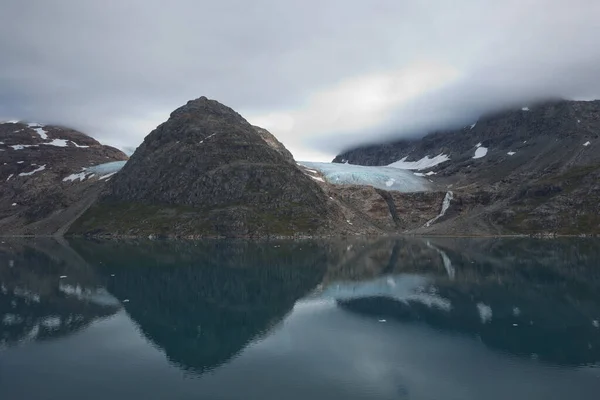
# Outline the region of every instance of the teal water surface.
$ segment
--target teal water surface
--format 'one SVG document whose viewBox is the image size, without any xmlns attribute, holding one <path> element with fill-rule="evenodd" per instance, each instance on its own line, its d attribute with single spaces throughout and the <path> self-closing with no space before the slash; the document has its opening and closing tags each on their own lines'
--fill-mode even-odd
<svg viewBox="0 0 600 400">
<path fill-rule="evenodd" d="M 239 241 L 65 241 L 4 239 L 0 247 L 0 396 L 1 400 L 42 399 L 405 399 L 600 399 L 600 241 L 593 239 L 427 239 L 387 238 L 374 240 L 290 241 L 251 242 Z"/>
</svg>

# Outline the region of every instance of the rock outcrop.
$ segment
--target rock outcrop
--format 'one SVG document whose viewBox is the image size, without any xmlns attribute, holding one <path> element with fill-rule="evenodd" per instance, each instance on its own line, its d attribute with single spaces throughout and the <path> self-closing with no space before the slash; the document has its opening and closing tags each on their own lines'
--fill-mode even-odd
<svg viewBox="0 0 600 400">
<path fill-rule="evenodd" d="M 188 103 L 173 112 L 168 120 L 150 133 L 125 166 L 113 179 L 105 194 L 72 226 L 71 233 L 90 235 L 209 237 L 246 237 L 324 235 L 353 231 L 352 225 L 348 224 L 339 206 L 311 179 L 300 170 L 287 150 L 268 132 L 255 128 L 236 112 L 216 101 L 202 97 Z"/>
<path fill-rule="evenodd" d="M 571 101 L 558 101 L 504 112 L 482 118 L 473 124 L 456 131 L 432 133 L 420 139 L 408 140 L 353 149 L 337 156 L 334 161 L 365 165 L 388 165 L 393 163 L 402 168 L 414 169 L 417 161 L 427 165 L 418 172 L 428 174 L 437 187 L 454 192 L 454 200 L 444 216 L 431 225 L 412 230 L 413 233 L 427 234 L 477 235 L 500 234 L 600 234 L 600 131 L 600 101 L 581 102 Z"/>
<path fill-rule="evenodd" d="M 0 232 L 4 235 L 50 235 L 63 233 L 73 221 L 95 200 L 106 181 L 105 177 L 86 172 L 86 168 L 107 163 L 126 160 L 127 156 L 119 150 L 102 144 L 80 132 L 67 128 L 29 123 L 12 122 L 0 124 Z"/>
</svg>

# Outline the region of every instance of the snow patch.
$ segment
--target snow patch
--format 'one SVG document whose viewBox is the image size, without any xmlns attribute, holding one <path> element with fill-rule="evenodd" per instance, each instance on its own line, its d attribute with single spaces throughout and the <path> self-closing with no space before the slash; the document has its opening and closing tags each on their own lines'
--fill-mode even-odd
<svg viewBox="0 0 600 400">
<path fill-rule="evenodd" d="M 477 122 L 476 122 L 470 126 L 471 131 L 477 124 Z"/>
<path fill-rule="evenodd" d="M 6 181 L 8 182 L 14 175 L 15 174 L 10 174 L 7 179 Z"/>
<path fill-rule="evenodd" d="M 89 148 L 89 146 L 81 145 L 79 145 L 73 141 L 70 142 L 76 147 L 79 148 Z"/>
<path fill-rule="evenodd" d="M 478 144 L 477 143 L 475 147 L 478 148 L 482 146 L 482 144 L 480 141 Z"/>
<path fill-rule="evenodd" d="M 59 147 L 68 147 L 68 141 L 63 139 L 54 139 L 50 142 L 45 143 L 41 143 L 44 145 L 49 145 Z"/>
<path fill-rule="evenodd" d="M 592 143 L 589 141 L 587 141 L 587 142 L 582 145 L 586 147 L 588 146 Z"/>
<path fill-rule="evenodd" d="M 448 191 L 444 199 L 442 204 L 442 208 L 439 215 L 434 218 L 426 223 L 424 227 L 429 227 L 438 220 L 443 217 L 449 208 L 452 200 L 454 199 L 454 196 L 452 191 Z"/>
<path fill-rule="evenodd" d="M 493 313 L 491 307 L 481 302 L 477 304 L 477 307 L 480 317 L 482 323 L 485 324 L 491 321 Z"/>
<path fill-rule="evenodd" d="M 42 128 L 31 128 L 44 140 L 48 139 L 47 131 L 46 131 Z"/>
<path fill-rule="evenodd" d="M 531 110 L 527 107 L 524 107 L 523 106 L 522 111 L 529 111 Z"/>
<path fill-rule="evenodd" d="M 506 155 L 512 156 L 516 154 L 516 152 L 510 151 L 506 153 L 508 154 Z"/>
<path fill-rule="evenodd" d="M 449 156 L 442 153 L 435 157 L 431 158 L 427 156 L 417 161 L 406 161 L 408 156 L 403 158 L 400 160 L 388 165 L 388 167 L 410 170 L 421 170 L 431 168 L 437 165 L 450 160 Z"/>
<path fill-rule="evenodd" d="M 72 174 L 66 177 L 62 180 L 63 182 L 79 180 L 80 181 L 82 181 L 86 179 L 86 172 L 84 171 L 76 174 Z"/>
<path fill-rule="evenodd" d="M 486 156 L 488 152 L 488 148 L 482 147 L 478 147 L 475 152 L 473 159 L 477 159 L 482 158 Z"/>
<path fill-rule="evenodd" d="M 424 175 L 429 176 L 435 175 L 438 173 L 431 171 L 429 172 L 428 172 Z"/>
<path fill-rule="evenodd" d="M 200 144 L 203 143 L 204 143 L 204 141 L 216 135 L 218 133 L 214 133 L 208 136 L 204 139 L 199 142 Z"/>
<path fill-rule="evenodd" d="M 114 172 L 107 174 L 100 177 L 99 180 L 103 180 L 108 179 L 117 173 L 118 172 Z"/>
<path fill-rule="evenodd" d="M 30 172 L 26 173 L 20 173 L 19 176 L 30 176 L 38 172 L 42 171 L 46 169 L 46 165 L 41 165 L 43 166 L 40 166 L 34 170 Z"/>
<path fill-rule="evenodd" d="M 308 175 L 306 176 L 308 176 L 312 179 L 317 181 L 325 183 L 324 179 L 323 179 L 319 177 L 315 177 Z"/>
<path fill-rule="evenodd" d="M 20 150 L 31 147 L 37 147 L 37 145 L 13 145 L 9 147 L 11 147 L 15 150 Z"/>
</svg>

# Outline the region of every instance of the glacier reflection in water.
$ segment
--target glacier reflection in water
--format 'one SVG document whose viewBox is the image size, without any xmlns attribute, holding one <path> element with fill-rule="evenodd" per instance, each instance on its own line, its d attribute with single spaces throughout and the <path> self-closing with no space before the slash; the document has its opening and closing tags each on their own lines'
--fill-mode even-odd
<svg viewBox="0 0 600 400">
<path fill-rule="evenodd" d="M 284 398 L 289 399 L 430 399 L 434 398 L 489 399 L 595 399 L 600 388 L 600 272 L 600 244 L 597 240 L 469 239 L 383 239 L 367 240 L 246 242 L 242 241 L 116 241 L 112 242 L 72 241 L 69 246 L 49 241 L 10 240 L 0 246 L 0 376 L 3 399 L 81 398 L 96 399 Z"/>
</svg>

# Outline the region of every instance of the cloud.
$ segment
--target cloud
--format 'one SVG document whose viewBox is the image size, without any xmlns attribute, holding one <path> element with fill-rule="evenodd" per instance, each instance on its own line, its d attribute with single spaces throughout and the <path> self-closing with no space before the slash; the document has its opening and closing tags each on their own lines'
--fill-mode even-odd
<svg viewBox="0 0 600 400">
<path fill-rule="evenodd" d="M 425 0 L 413 3 L 390 0 L 307 0 L 302 2 L 226 0 L 215 2 L 188 0 L 144 0 L 85 2 L 78 0 L 3 0 L 0 18 L 0 118 L 18 118 L 77 127 L 104 142 L 122 147 L 135 146 L 175 108 L 203 94 L 231 106 L 252 122 L 269 128 L 299 158 L 328 159 L 344 148 L 365 142 L 422 134 L 428 130 L 470 122 L 482 112 L 550 96 L 583 99 L 600 98 L 600 49 L 596 43 L 600 33 L 600 3 L 594 0 L 506 0 L 502 2 L 487 0 Z"/>
</svg>

